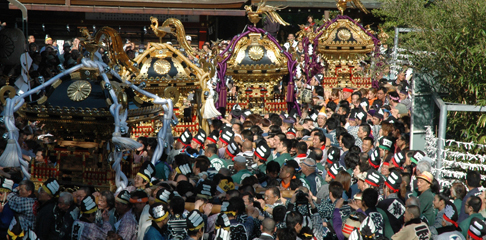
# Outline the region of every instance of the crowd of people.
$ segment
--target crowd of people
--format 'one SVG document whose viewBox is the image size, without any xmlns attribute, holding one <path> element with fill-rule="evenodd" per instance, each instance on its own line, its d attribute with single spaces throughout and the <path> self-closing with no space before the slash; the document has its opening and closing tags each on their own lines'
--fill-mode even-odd
<svg viewBox="0 0 486 240">
<path fill-rule="evenodd" d="M 226 240 L 269 239 L 285 240 L 290 239 L 483 239 L 486 235 L 486 189 L 482 188 L 478 171 L 468 171 L 465 182 L 457 181 L 449 188 L 441 189 L 432 172 L 433 160 L 422 151 L 410 148 L 410 112 L 412 108 L 409 86 L 413 80 L 407 76 L 407 69 L 403 69 L 396 78 L 381 80 L 379 88 L 361 89 L 334 89 L 328 92 L 321 87 L 322 73 L 317 74 L 305 85 L 313 90 L 314 102 L 301 105 L 301 112 L 256 114 L 237 105 L 224 118 L 211 120 L 209 133 L 201 129 L 194 136 L 188 129 L 171 144 L 171 152 L 165 152 L 154 166 L 150 161 L 158 139 L 141 137 L 137 140 L 144 146 L 133 152 L 134 159 L 143 163 L 140 170 L 127 188 L 117 191 L 95 191 L 93 186 L 83 186 L 74 192 L 64 191 L 60 179 L 50 178 L 37 188 L 32 181 L 23 179 L 22 174 L 18 169 L 0 167 L 0 200 L 0 239 L 121 239 L 125 240 L 206 239 Z M 85 53 L 77 40 L 64 44 L 62 55 L 50 38 L 46 38 L 46 46 L 39 50 L 32 35 L 28 51 L 33 60 L 32 77 L 41 76 L 47 79 L 60 72 L 59 64 L 66 68 L 74 66 Z M 24 159 L 33 163 L 46 161 L 42 144 L 52 143 L 55 136 L 47 136 L 40 125 L 18 117 L 15 122 L 20 130 L 19 141 Z M 301 44 L 290 35 L 284 48 L 302 51 Z M 137 52 L 133 43 L 127 43 L 126 50 L 131 58 Z M 204 44 L 200 57 L 211 54 L 212 45 Z M 8 141 L 2 138 L 0 149 L 2 153 Z M 39 135 L 44 135 L 44 142 L 37 140 Z"/>
</svg>

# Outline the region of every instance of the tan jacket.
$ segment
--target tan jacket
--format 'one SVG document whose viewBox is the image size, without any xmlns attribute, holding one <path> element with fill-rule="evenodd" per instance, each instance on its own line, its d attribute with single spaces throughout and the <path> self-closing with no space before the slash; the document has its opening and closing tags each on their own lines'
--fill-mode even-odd
<svg viewBox="0 0 486 240">
<path fill-rule="evenodd" d="M 430 231 L 428 227 L 425 223 L 418 223 L 416 224 L 410 224 L 403 227 L 400 231 L 393 235 L 391 239 L 394 240 L 417 240 L 430 239 L 431 235 Z"/>
</svg>

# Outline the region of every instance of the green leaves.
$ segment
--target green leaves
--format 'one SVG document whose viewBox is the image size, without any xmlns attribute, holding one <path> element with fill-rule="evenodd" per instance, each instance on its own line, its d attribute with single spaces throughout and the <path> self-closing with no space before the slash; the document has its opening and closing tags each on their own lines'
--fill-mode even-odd
<svg viewBox="0 0 486 240">
<path fill-rule="evenodd" d="M 390 35 L 393 36 L 394 27 L 405 27 L 414 28 L 420 31 L 400 35 L 400 48 L 408 49 L 413 56 L 411 60 L 415 68 L 434 74 L 441 85 L 449 91 L 445 101 L 472 105 L 486 105 L 486 73 L 484 69 L 486 65 L 486 5 L 485 1 L 469 0 L 439 0 L 426 7 L 424 0 L 382 0 L 382 8 L 373 10 L 373 14 L 386 21 L 383 25 Z M 478 113 L 454 113 L 448 120 L 448 137 L 459 140 L 485 142 L 486 138 L 486 116 Z M 393 38 L 387 43 L 392 44 Z"/>
</svg>

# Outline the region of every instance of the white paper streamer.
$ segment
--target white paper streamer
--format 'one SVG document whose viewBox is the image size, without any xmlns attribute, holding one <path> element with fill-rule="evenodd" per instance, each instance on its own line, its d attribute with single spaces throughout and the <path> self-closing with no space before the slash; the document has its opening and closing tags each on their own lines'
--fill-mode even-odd
<svg viewBox="0 0 486 240">
<path fill-rule="evenodd" d="M 467 151 L 478 148 L 483 149 L 486 145 L 478 144 L 471 142 L 462 142 L 451 139 L 440 139 L 435 136 L 430 126 L 426 126 L 426 141 L 425 150 L 427 154 L 433 160 L 434 166 L 437 161 L 437 155 L 442 156 L 442 168 L 438 169 L 433 166 L 432 172 L 435 174 L 438 170 L 443 178 L 438 183 L 443 187 L 450 187 L 455 180 L 462 180 L 466 178 L 466 172 L 470 170 L 486 171 L 486 164 L 484 164 L 486 160 L 486 155 L 474 154 Z M 467 152 L 460 152 L 451 150 L 450 147 L 457 147 L 466 149 Z M 445 143 L 445 149 L 438 152 L 438 145 L 439 141 Z M 481 180 L 486 180 L 486 175 L 481 175 Z"/>
</svg>

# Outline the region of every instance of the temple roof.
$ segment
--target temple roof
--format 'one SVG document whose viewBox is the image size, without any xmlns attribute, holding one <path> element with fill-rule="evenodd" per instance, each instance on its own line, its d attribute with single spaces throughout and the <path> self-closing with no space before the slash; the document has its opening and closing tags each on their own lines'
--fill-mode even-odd
<svg viewBox="0 0 486 240">
<path fill-rule="evenodd" d="M 267 4 L 269 5 L 276 6 L 299 7 L 306 8 L 336 8 L 336 1 L 334 0 L 267 0 Z M 380 6 L 380 1 L 378 0 L 361 0 L 362 3 L 366 8 L 371 9 L 379 8 Z M 259 0 L 251 0 L 252 4 L 257 4 L 261 1 Z M 347 5 L 350 6 L 350 4 Z"/>
<path fill-rule="evenodd" d="M 27 8 L 28 10 L 49 11 L 87 12 L 120 13 L 156 14 L 170 14 L 193 15 L 212 15 L 235 16 L 245 16 L 244 10 L 240 10 L 243 5 L 246 1 L 244 0 L 46 0 L 42 1 L 34 0 L 20 0 Z M 10 4 L 10 9 L 18 9 L 18 8 Z"/>
</svg>

